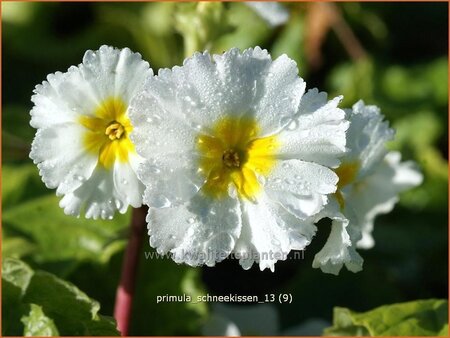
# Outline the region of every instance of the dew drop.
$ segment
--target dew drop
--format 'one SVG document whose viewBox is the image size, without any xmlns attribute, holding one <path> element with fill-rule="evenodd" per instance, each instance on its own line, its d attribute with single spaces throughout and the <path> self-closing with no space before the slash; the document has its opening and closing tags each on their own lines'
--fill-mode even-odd
<svg viewBox="0 0 450 338">
<path fill-rule="evenodd" d="M 160 173 L 161 171 L 160 169 L 155 166 L 150 166 L 149 169 L 150 172 L 156 174 Z"/>
<path fill-rule="evenodd" d="M 122 208 L 123 204 L 120 200 L 116 199 L 115 202 L 115 204 L 116 208 L 120 210 Z"/>
<path fill-rule="evenodd" d="M 152 207 L 159 208 L 171 207 L 171 202 L 164 196 L 163 195 L 159 195 L 152 199 L 150 204 Z"/>
<path fill-rule="evenodd" d="M 82 182 L 86 181 L 85 180 L 85 178 L 83 176 L 79 175 L 75 175 L 74 178 L 79 181 Z"/>
<path fill-rule="evenodd" d="M 291 168 L 291 164 L 287 162 L 284 162 L 282 165 L 282 167 L 286 169 L 290 169 Z"/>
<path fill-rule="evenodd" d="M 287 129 L 291 131 L 296 130 L 299 126 L 299 124 L 297 120 L 293 120 L 292 122 L 288 124 Z"/>
<path fill-rule="evenodd" d="M 189 217 L 191 218 L 188 218 L 187 222 L 190 224 L 191 224 L 195 223 L 195 219 L 193 217 Z"/>
<path fill-rule="evenodd" d="M 295 184 L 295 181 L 294 181 L 290 179 L 286 179 L 285 182 L 290 185 Z"/>
<path fill-rule="evenodd" d="M 276 246 L 279 246 L 281 243 L 278 239 L 274 238 L 271 240 L 271 243 Z"/>
<path fill-rule="evenodd" d="M 173 239 L 171 240 L 176 239 L 176 236 L 172 234 L 170 236 L 169 234 L 169 239 Z"/>
<path fill-rule="evenodd" d="M 129 182 L 125 179 L 122 179 L 122 184 L 127 185 L 128 183 Z"/>
</svg>

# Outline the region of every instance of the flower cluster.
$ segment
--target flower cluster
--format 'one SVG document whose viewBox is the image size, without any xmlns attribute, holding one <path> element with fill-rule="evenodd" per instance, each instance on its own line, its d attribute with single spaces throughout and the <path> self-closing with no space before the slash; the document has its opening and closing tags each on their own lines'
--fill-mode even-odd
<svg viewBox="0 0 450 338">
<path fill-rule="evenodd" d="M 197 53 L 172 69 L 160 69 L 156 76 L 139 55 L 128 50 L 102 46 L 99 51 L 87 51 L 81 65 L 69 68 L 68 72 L 51 74 L 34 92 L 31 125 L 37 129 L 30 156 L 35 162 L 46 185 L 62 197 L 60 204 L 66 214 L 84 215 L 88 218 L 112 218 L 115 211 L 124 213 L 129 206 L 138 207 L 143 203 L 149 206 L 147 218 L 151 246 L 161 254 L 169 253 L 176 262 L 196 266 L 205 264 L 211 267 L 231 254 L 240 257 L 239 262 L 247 270 L 256 262 L 262 270 L 269 267 L 273 272 L 276 260 L 285 259 L 290 250 L 304 250 L 316 233 L 316 223 L 324 217 L 332 220 L 331 233 L 324 247 L 315 257 L 313 266 L 330 273 L 338 273 L 344 264 L 351 271 L 361 270 L 362 260 L 355 248 L 373 246 L 371 234 L 375 215 L 392 210 L 400 192 L 420 184 L 422 177 L 411 162 L 400 163 L 400 153 L 386 151 L 385 143 L 393 138 L 393 133 L 376 107 L 359 102 L 346 111 L 338 107 L 342 97 L 328 99 L 327 94 L 316 89 L 306 90 L 306 84 L 298 74 L 296 63 L 284 55 L 273 61 L 267 51 L 258 47 L 242 51 L 233 48 L 221 55 Z M 280 255 L 267 255 L 268 251 Z"/>
</svg>

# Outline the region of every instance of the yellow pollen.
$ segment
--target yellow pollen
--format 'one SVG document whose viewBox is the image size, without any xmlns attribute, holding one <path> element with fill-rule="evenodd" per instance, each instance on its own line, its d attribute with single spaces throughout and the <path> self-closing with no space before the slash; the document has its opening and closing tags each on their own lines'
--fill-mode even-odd
<svg viewBox="0 0 450 338">
<path fill-rule="evenodd" d="M 105 135 L 107 135 L 111 141 L 121 138 L 125 131 L 123 126 L 119 123 L 115 121 L 114 121 L 106 128 Z"/>
<path fill-rule="evenodd" d="M 358 162 L 350 162 L 348 163 L 342 163 L 336 170 L 335 168 L 335 172 L 339 178 L 337 185 L 337 190 L 335 196 L 341 208 L 344 209 L 345 205 L 345 200 L 343 195 L 341 189 L 354 181 L 356 177 L 360 166 Z"/>
<path fill-rule="evenodd" d="M 199 169 L 204 174 L 206 181 L 202 189 L 205 194 L 214 198 L 221 198 L 227 196 L 229 185 L 234 185 L 240 197 L 252 200 L 262 190 L 257 175 L 268 176 L 275 163 L 275 151 L 280 146 L 275 136 L 258 138 L 260 128 L 255 120 L 251 118 L 236 118 L 228 117 L 218 121 L 211 129 L 210 135 L 200 134 L 197 138 L 197 148 L 200 154 Z"/>
<path fill-rule="evenodd" d="M 123 162 L 128 162 L 129 154 L 135 152 L 135 148 L 128 136 L 133 128 L 126 113 L 128 108 L 121 98 L 112 97 L 103 101 L 91 115 L 84 115 L 79 118 L 80 124 L 84 126 L 86 130 L 84 135 L 83 142 L 85 149 L 89 152 L 98 156 L 98 160 L 100 165 L 108 169 L 112 167 L 116 160 Z"/>
<path fill-rule="evenodd" d="M 241 163 L 238 152 L 234 150 L 230 149 L 223 153 L 222 159 L 224 164 L 229 168 L 231 168 L 235 167 L 239 168 Z"/>
</svg>

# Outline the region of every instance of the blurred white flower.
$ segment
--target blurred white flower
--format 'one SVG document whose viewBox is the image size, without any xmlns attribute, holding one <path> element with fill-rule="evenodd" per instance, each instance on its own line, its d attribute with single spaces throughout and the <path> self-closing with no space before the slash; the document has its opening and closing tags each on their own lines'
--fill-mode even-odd
<svg viewBox="0 0 450 338">
<path fill-rule="evenodd" d="M 84 56 L 82 65 L 70 67 L 66 73 L 59 72 L 48 75 L 47 80 L 36 86 L 32 100 L 35 105 L 31 111 L 31 126 L 37 129 L 30 156 L 38 167 L 43 180 L 47 187 L 55 189 L 58 196 L 64 195 L 59 204 L 66 214 L 77 215 L 84 211 L 86 218 L 112 218 L 116 209 L 123 214 L 129 206 L 138 207 L 142 204 L 143 185 L 136 176 L 135 171 L 142 160 L 136 153 L 133 145 L 128 136 L 133 128 L 128 117 L 128 106 L 131 99 L 143 84 L 145 78 L 153 73 L 146 62 L 142 60 L 140 54 L 133 53 L 127 48 L 120 50 L 103 45 L 98 51 L 87 51 Z"/>
<path fill-rule="evenodd" d="M 148 217 L 150 244 L 162 254 L 170 252 L 174 260 L 194 266 L 205 264 L 213 266 L 234 251 L 244 269 L 249 269 L 254 262 L 259 262 L 260 269 L 270 268 L 273 272 L 275 261 L 282 259 L 293 249 L 301 250 L 308 245 L 317 228 L 309 219 L 320 211 L 327 202 L 327 195 L 336 192 L 337 175 L 325 166 L 338 167 L 338 158 L 345 150 L 345 132 L 348 127 L 344 112 L 337 107 L 341 97 L 327 102 L 327 94 L 312 90 L 304 95 L 305 83 L 298 75 L 296 63 L 284 55 L 273 61 L 267 51 L 256 48 L 243 51 L 232 49 L 222 55 L 197 54 L 185 60 L 183 66 L 160 70 L 158 76 L 149 78 L 142 93 L 136 96 L 131 105 L 130 117 L 135 127 L 131 135 L 138 153 L 147 160 L 137 173 L 145 185 L 144 203 L 150 206 Z"/>
<path fill-rule="evenodd" d="M 355 247 L 369 248 L 375 244 L 371 235 L 375 217 L 379 214 L 390 212 L 398 200 L 398 193 L 421 184 L 423 177 L 412 161 L 400 163 L 401 155 L 397 152 L 387 152 L 386 143 L 393 139 L 394 131 L 388 127 L 388 123 L 383 121 L 383 117 L 376 106 L 365 106 L 361 100 L 354 105 L 352 110 L 347 111 L 350 127 L 347 133 L 347 146 L 350 150 L 342 159 L 342 164 L 334 171 L 339 175 L 338 189 L 321 215 L 333 219 L 330 236 L 323 249 L 316 255 L 313 264 L 315 268 L 319 267 L 325 272 L 337 274 L 344 264 L 351 271 L 355 272 L 361 270 L 363 261 L 360 255 L 356 252 Z"/>
<path fill-rule="evenodd" d="M 289 13 L 287 9 L 281 4 L 277 2 L 261 1 L 263 2 L 257 1 L 252 1 L 244 3 L 250 7 L 271 26 L 274 27 L 279 26 L 287 22 L 289 18 Z"/>
</svg>

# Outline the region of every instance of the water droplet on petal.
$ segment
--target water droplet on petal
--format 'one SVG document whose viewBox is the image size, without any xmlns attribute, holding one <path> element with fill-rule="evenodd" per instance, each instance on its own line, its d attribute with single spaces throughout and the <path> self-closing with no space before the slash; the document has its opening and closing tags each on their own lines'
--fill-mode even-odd
<svg viewBox="0 0 450 338">
<path fill-rule="evenodd" d="M 299 126 L 299 124 L 297 120 L 294 120 L 288 124 L 287 129 L 291 131 L 296 130 Z"/>
<path fill-rule="evenodd" d="M 120 200 L 116 199 L 115 202 L 116 207 L 117 209 L 121 209 L 123 205 L 123 204 Z"/>
<path fill-rule="evenodd" d="M 161 170 L 155 166 L 150 166 L 149 169 L 149 171 L 155 174 L 157 174 L 161 172 Z"/>
<path fill-rule="evenodd" d="M 279 239 L 273 238 L 271 242 L 273 245 L 278 246 L 282 243 L 278 240 Z"/>
<path fill-rule="evenodd" d="M 79 175 L 75 175 L 74 178 L 79 181 L 82 182 L 86 181 L 85 180 L 85 178 L 83 176 Z"/>
<path fill-rule="evenodd" d="M 169 207 L 171 206 L 171 202 L 164 196 L 162 195 L 158 195 L 150 201 L 150 206 L 157 208 L 162 208 Z"/>
<path fill-rule="evenodd" d="M 190 224 L 192 224 L 196 221 L 195 220 L 193 217 L 189 217 L 191 218 L 188 218 L 187 222 Z"/>
</svg>

